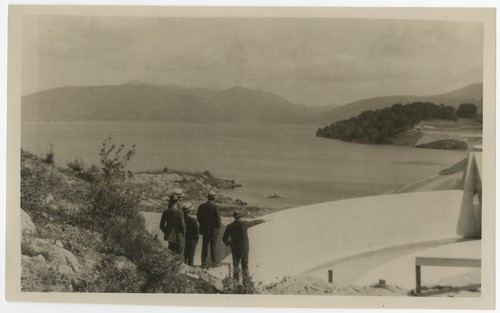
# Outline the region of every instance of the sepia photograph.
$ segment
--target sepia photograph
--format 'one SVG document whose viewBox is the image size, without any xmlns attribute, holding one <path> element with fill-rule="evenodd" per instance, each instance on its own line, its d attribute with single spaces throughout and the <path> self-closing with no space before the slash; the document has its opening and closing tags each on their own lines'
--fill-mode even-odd
<svg viewBox="0 0 500 313">
<path fill-rule="evenodd" d="M 493 309 L 495 290 L 495 8 L 290 8 L 10 5 L 8 14 L 7 175 L 6 298 L 13 301 L 134 304 L 155 304 L 185 306 L 307 307 Z"/>
</svg>

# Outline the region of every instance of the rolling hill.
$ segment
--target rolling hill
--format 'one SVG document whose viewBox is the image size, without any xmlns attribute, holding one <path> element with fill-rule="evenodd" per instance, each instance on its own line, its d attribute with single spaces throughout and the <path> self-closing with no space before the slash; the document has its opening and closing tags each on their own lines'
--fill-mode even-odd
<svg viewBox="0 0 500 313">
<path fill-rule="evenodd" d="M 398 103 L 406 104 L 414 102 L 431 102 L 437 104 L 442 104 L 456 108 L 463 103 L 470 103 L 475 104 L 478 108 L 478 112 L 482 113 L 483 87 L 483 83 L 476 83 L 447 93 L 428 96 L 410 96 L 406 95 L 377 97 L 360 100 L 341 106 L 333 108 L 327 111 L 311 116 L 310 121 L 314 123 L 326 124 L 356 116 L 364 111 L 381 109 L 392 105 Z"/>
<path fill-rule="evenodd" d="M 22 97 L 22 120 L 55 121 L 82 121 L 86 120 L 125 121 L 190 121 L 195 122 L 206 121 L 273 123 L 285 122 L 299 122 L 311 115 L 311 110 L 305 106 L 295 104 L 277 95 L 267 92 L 239 87 L 235 87 L 220 91 L 201 88 L 186 88 L 172 85 L 164 86 L 141 83 L 136 81 L 132 81 L 121 85 L 95 86 L 67 86 L 39 92 Z"/>
<path fill-rule="evenodd" d="M 364 111 L 384 108 L 396 103 L 427 102 L 449 105 L 457 108 L 462 103 L 472 103 L 477 105 L 480 113 L 482 110 L 482 83 L 473 84 L 451 92 L 429 96 L 410 96 L 406 95 L 378 97 L 360 100 L 341 106 L 328 106 L 312 108 L 299 104 L 295 104 L 273 93 L 239 87 L 234 87 L 223 90 L 217 90 L 202 88 L 192 88 L 173 85 L 162 85 L 146 83 L 138 81 L 130 81 L 120 85 L 92 86 L 68 86 L 51 89 L 23 96 L 21 102 L 22 121 L 80 121 L 93 120 L 116 121 L 175 121 L 198 122 L 236 122 L 259 123 L 303 123 L 323 125 L 355 116 Z"/>
</svg>

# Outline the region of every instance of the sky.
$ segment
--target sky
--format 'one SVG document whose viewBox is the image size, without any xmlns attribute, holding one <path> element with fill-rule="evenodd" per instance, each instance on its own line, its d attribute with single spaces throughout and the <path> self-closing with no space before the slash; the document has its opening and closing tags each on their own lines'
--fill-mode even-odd
<svg viewBox="0 0 500 313">
<path fill-rule="evenodd" d="M 483 26 L 477 23 L 407 20 L 336 18 L 186 18 L 152 17 L 44 16 L 28 15 L 23 18 L 22 52 L 22 94 L 68 85 L 110 85 L 135 80 L 151 83 L 222 89 L 239 86 L 273 92 L 293 102 L 309 106 L 340 105 L 365 98 L 390 95 L 430 95 L 449 91 L 482 81 Z"/>
</svg>

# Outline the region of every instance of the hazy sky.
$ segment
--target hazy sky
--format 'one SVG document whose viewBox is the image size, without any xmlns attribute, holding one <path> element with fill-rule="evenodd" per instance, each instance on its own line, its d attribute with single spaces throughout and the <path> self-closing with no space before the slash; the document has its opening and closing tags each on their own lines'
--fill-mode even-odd
<svg viewBox="0 0 500 313">
<path fill-rule="evenodd" d="M 322 18 L 164 18 L 48 16 L 26 16 L 23 23 L 22 94 L 67 85 L 94 85 L 117 84 L 132 80 L 166 84 L 223 89 L 235 86 L 260 89 L 276 93 L 293 102 L 311 106 L 333 104 L 342 104 L 368 97 L 400 94 L 427 95 L 449 91 L 482 80 L 483 24 L 448 22 Z"/>
</svg>

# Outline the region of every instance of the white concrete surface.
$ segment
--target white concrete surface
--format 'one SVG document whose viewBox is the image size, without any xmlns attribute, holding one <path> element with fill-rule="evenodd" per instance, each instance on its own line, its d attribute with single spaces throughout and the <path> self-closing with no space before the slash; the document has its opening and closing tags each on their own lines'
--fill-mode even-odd
<svg viewBox="0 0 500 313">
<path fill-rule="evenodd" d="M 250 245 L 250 271 L 255 281 L 269 283 L 277 281 L 286 276 L 294 276 L 341 258 L 390 247 L 449 238 L 457 238 L 456 231 L 463 191 L 457 190 L 386 195 L 337 201 L 312 205 L 285 210 L 262 217 L 266 222 L 249 229 Z M 231 262 L 230 255 L 222 262 Z"/>
<path fill-rule="evenodd" d="M 376 284 L 381 279 L 385 279 L 387 284 L 397 285 L 402 288 L 409 289 L 414 289 L 416 284 L 415 269 L 415 257 L 461 258 L 466 258 L 481 259 L 481 240 L 473 240 L 469 241 L 449 244 L 420 251 L 411 253 L 393 260 L 374 268 L 364 275 L 353 282 L 353 285 L 365 286 Z M 455 267 L 445 267 L 423 266 L 421 269 L 422 286 L 431 287 L 435 285 L 448 285 L 458 287 L 481 283 L 480 276 L 480 269 Z"/>
</svg>

